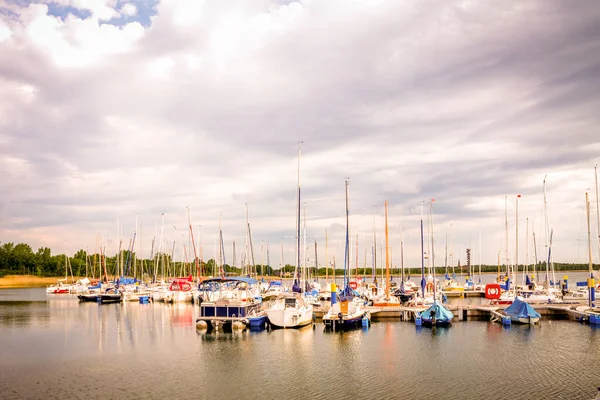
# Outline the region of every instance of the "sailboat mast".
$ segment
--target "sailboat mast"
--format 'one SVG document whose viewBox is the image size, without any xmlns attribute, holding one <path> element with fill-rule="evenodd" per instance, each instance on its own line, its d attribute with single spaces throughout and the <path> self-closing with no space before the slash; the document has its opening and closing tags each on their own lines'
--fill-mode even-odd
<svg viewBox="0 0 600 400">
<path fill-rule="evenodd" d="M 376 229 L 376 219 L 375 214 L 376 210 L 376 206 L 374 206 L 373 209 L 373 262 L 373 271 L 372 269 L 373 281 L 376 285 L 377 283 L 377 277 L 376 273 L 377 263 L 377 250 Z"/>
<path fill-rule="evenodd" d="M 599 255 L 600 257 L 600 214 L 599 197 L 598 180 L 597 169 L 598 165 L 597 164 L 594 168 L 595 172 L 595 181 L 596 199 L 596 203 L 597 225 L 597 239 Z"/>
<path fill-rule="evenodd" d="M 593 260 L 592 255 L 591 234 L 590 211 L 590 206 L 588 197 L 588 193 L 586 191 L 585 195 L 586 199 L 586 211 L 588 234 L 588 243 L 589 265 L 589 269 L 590 277 L 588 281 L 589 307 L 592 307 L 595 299 L 595 289 L 593 284 L 591 284 L 593 281 Z"/>
<path fill-rule="evenodd" d="M 435 298 L 436 287 L 435 276 L 435 264 L 434 243 L 434 237 L 433 216 L 433 204 L 436 200 L 432 198 L 430 202 L 430 210 L 431 232 L 431 258 L 432 266 L 433 286 L 433 290 L 434 300 Z"/>
<path fill-rule="evenodd" d="M 482 258 L 482 235 L 481 228 L 480 226 L 479 233 L 479 272 L 478 270 L 479 275 L 479 279 L 478 283 L 481 284 L 481 276 Z"/>
<path fill-rule="evenodd" d="M 526 277 L 528 273 L 528 269 L 529 265 L 528 266 L 529 248 L 529 218 L 526 218 L 526 250 L 525 261 L 525 265 L 523 269 L 523 284 L 525 285 L 526 281 Z"/>
<path fill-rule="evenodd" d="M 424 235 L 423 222 L 423 202 L 421 202 L 421 213 L 420 228 L 421 250 L 421 282 L 422 296 L 425 297 L 425 293 L 426 283 L 424 273 L 425 269 L 424 254 L 424 240 L 423 233 Z"/>
<path fill-rule="evenodd" d="M 518 275 L 519 261 L 519 252 L 518 229 L 519 225 L 518 212 L 519 199 L 522 195 L 518 194 L 516 199 L 515 216 L 515 251 L 515 268 L 513 271 L 513 275 L 514 275 L 513 279 L 515 283 L 515 288 L 516 286 L 516 275 Z"/>
<path fill-rule="evenodd" d="M 346 220 L 346 226 L 345 247 L 345 251 L 344 274 L 344 294 L 348 294 L 347 292 L 348 288 L 349 274 L 350 273 L 349 268 L 350 259 L 349 242 L 349 211 L 348 190 L 349 182 L 347 179 L 345 182 L 345 198 Z"/>
<path fill-rule="evenodd" d="M 387 199 L 384 204 L 385 214 L 385 236 L 386 258 L 386 290 L 385 288 L 386 299 L 389 299 L 390 279 L 390 275 L 389 271 L 390 261 L 389 237 L 388 224 L 388 204 Z"/>
<path fill-rule="evenodd" d="M 355 272 L 355 278 L 358 283 L 359 277 L 359 271 L 358 273 L 359 267 L 359 249 L 358 234 L 356 234 L 356 240 L 355 251 L 356 255 Z"/>
<path fill-rule="evenodd" d="M 509 266 L 508 245 L 508 221 L 507 200 L 507 196 L 505 196 L 505 246 L 506 244 L 505 251 L 505 259 L 507 271 L 507 276 L 509 276 Z"/>
<path fill-rule="evenodd" d="M 325 243 L 326 249 L 325 247 L 326 255 L 325 263 L 326 275 L 326 284 L 328 284 L 328 270 L 329 265 L 328 248 L 328 233 L 326 228 L 325 230 Z"/>
<path fill-rule="evenodd" d="M 301 216 L 301 197 L 300 174 L 301 146 L 299 144 L 298 149 L 298 157 L 297 180 L 297 211 L 296 232 L 297 246 L 296 251 L 297 255 L 296 260 L 296 268 L 295 277 L 298 278 L 298 285 L 300 285 L 299 273 L 300 263 L 300 256 L 301 258 L 300 249 L 301 240 L 300 236 L 301 222 L 300 220 Z"/>
<path fill-rule="evenodd" d="M 405 273 L 404 268 L 404 238 L 403 227 L 401 227 L 401 244 L 400 248 L 401 262 L 401 289 L 404 290 Z"/>
</svg>

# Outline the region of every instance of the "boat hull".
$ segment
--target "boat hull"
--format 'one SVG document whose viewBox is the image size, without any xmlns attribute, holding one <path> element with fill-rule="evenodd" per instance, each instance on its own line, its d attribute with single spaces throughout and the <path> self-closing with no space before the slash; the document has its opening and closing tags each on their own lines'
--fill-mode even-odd
<svg viewBox="0 0 600 400">
<path fill-rule="evenodd" d="M 100 295 L 96 294 L 82 294 L 77 296 L 80 302 L 98 302 L 100 299 Z"/>
<path fill-rule="evenodd" d="M 122 302 L 122 295 L 120 294 L 102 294 L 100 300 L 102 304 L 113 303 L 118 303 Z"/>
<path fill-rule="evenodd" d="M 343 316 L 340 318 L 335 316 L 329 317 L 325 316 L 323 319 L 323 322 L 326 328 L 337 330 L 351 329 L 357 327 L 362 326 L 362 321 L 365 315 L 364 311 L 358 315 L 352 316 Z"/>
<path fill-rule="evenodd" d="M 267 317 L 272 327 L 281 328 L 297 328 L 306 326 L 312 323 L 313 317 L 312 309 L 300 310 L 289 308 L 283 309 L 267 310 Z"/>
</svg>

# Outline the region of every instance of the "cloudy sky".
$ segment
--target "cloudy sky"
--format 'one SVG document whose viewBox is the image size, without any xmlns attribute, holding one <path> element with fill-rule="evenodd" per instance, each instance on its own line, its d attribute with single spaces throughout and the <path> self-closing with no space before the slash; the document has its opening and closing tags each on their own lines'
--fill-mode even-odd
<svg viewBox="0 0 600 400">
<path fill-rule="evenodd" d="M 285 263 L 294 263 L 298 142 L 302 142 L 301 182 L 311 260 L 316 239 L 323 264 L 327 228 L 329 262 L 336 253 L 338 267 L 343 264 L 344 230 L 344 180 L 349 177 L 350 227 L 353 242 L 358 237 L 361 266 L 367 251 L 369 265 L 374 227 L 382 243 L 383 201 L 389 200 L 389 224 L 393 263 L 399 264 L 401 227 L 404 231 L 407 265 L 419 264 L 419 226 L 421 202 L 434 198 L 433 216 L 437 264 L 443 264 L 446 236 L 455 261 L 465 263 L 464 248 L 473 247 L 474 262 L 496 263 L 499 251 L 505 261 L 504 221 L 505 195 L 509 218 L 509 259 L 515 260 L 516 197 L 519 193 L 519 262 L 533 259 L 532 233 L 535 228 L 539 259 L 545 258 L 543 183 L 546 174 L 548 227 L 554 231 L 554 261 L 586 262 L 587 234 L 584 193 L 589 190 L 596 220 L 594 166 L 600 162 L 600 12 L 597 1 L 449 1 L 445 0 L 217 1 L 181 0 L 126 2 L 114 0 L 64 0 L 50 1 L 0 0 L 0 242 L 28 242 L 32 247 L 49 246 L 56 253 L 95 248 L 98 236 L 113 255 L 118 245 L 117 218 L 126 248 L 139 221 L 137 247 L 148 257 L 152 238 L 161 236 L 161 212 L 164 216 L 162 243 L 170 248 L 175 240 L 177 260 L 187 237 L 187 210 L 206 259 L 214 255 L 220 217 L 229 263 L 234 239 L 239 263 L 244 244 L 245 212 L 248 205 L 256 262 L 265 261 L 268 241 L 271 265 L 279 267 L 282 243 Z"/>
</svg>

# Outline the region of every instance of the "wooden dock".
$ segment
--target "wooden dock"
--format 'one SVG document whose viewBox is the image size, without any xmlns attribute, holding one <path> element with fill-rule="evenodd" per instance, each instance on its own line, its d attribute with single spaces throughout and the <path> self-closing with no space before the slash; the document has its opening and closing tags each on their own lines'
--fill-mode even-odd
<svg viewBox="0 0 600 400">
<path fill-rule="evenodd" d="M 446 308 L 453 312 L 457 321 L 488 321 L 494 317 L 502 319 L 502 314 L 497 311 L 502 310 L 509 306 L 473 305 L 445 305 Z M 589 321 L 586 313 L 575 310 L 576 305 L 570 304 L 532 304 L 532 307 L 541 315 L 543 319 L 554 320 L 567 319 L 584 322 Z M 390 320 L 414 321 L 416 313 L 424 311 L 428 308 L 422 306 L 414 307 L 402 306 L 396 307 L 365 307 L 371 313 L 373 321 Z M 326 310 L 326 308 L 314 311 L 316 319 L 321 319 Z"/>
</svg>

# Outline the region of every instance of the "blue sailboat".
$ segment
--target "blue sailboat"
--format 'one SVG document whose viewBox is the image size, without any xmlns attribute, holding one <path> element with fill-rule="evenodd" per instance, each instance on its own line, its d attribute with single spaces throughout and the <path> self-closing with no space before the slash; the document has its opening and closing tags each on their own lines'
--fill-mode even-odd
<svg viewBox="0 0 600 400">
<path fill-rule="evenodd" d="M 359 304 L 352 300 L 358 294 L 350 287 L 349 276 L 350 278 L 349 267 L 349 220 L 348 197 L 348 180 L 345 183 L 346 207 L 346 237 L 345 252 L 344 275 L 344 287 L 339 297 L 337 302 L 334 303 L 323 317 L 323 322 L 326 328 L 337 330 L 346 329 L 361 326 L 363 322 L 368 325 L 370 322 L 370 314 Z"/>
<path fill-rule="evenodd" d="M 531 305 L 525 302 L 520 298 L 516 297 L 512 304 L 504 310 L 504 314 L 511 318 L 511 322 L 525 324 L 534 324 L 538 322 L 541 316 Z"/>
<path fill-rule="evenodd" d="M 420 313 L 420 317 L 423 325 L 428 326 L 450 326 L 454 317 L 454 314 L 441 304 L 439 301 L 435 300 L 433 304 L 426 310 Z"/>
</svg>

